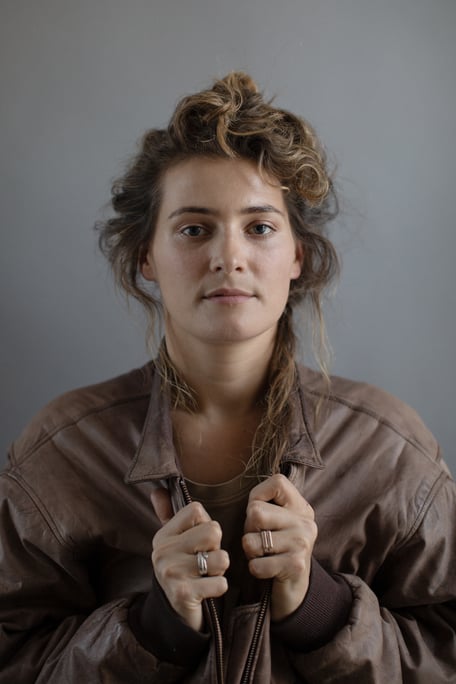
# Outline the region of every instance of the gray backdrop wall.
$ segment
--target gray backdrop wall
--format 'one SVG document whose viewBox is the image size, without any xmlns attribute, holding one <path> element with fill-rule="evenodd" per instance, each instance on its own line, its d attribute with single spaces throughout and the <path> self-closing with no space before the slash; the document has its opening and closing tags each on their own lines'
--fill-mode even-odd
<svg viewBox="0 0 456 684">
<path fill-rule="evenodd" d="M 307 117 L 317 128 L 338 168 L 338 183 L 343 195 L 342 214 L 333 232 L 345 264 L 339 289 L 328 308 L 329 329 L 335 353 L 334 372 L 380 385 L 414 406 L 439 438 L 451 467 L 456 473 L 454 397 L 455 299 L 455 230 L 454 207 L 456 168 L 456 3 L 452 0 L 173 0 L 163 2 L 148 0 L 2 0 L 0 45 L 1 83 L 1 284 L 2 288 L 1 339 L 1 436 L 3 451 L 39 407 L 64 390 L 101 380 L 139 364 L 146 359 L 143 320 L 116 296 L 105 265 L 97 252 L 92 226 L 108 199 L 110 186 L 144 129 L 165 124 L 179 96 L 208 84 L 231 69 L 246 69 L 281 104 Z"/>
</svg>

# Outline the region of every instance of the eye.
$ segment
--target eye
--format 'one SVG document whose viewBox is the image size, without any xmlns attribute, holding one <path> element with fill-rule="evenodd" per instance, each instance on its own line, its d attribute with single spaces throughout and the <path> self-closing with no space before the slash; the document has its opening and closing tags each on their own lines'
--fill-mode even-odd
<svg viewBox="0 0 456 684">
<path fill-rule="evenodd" d="M 255 224 L 249 228 L 249 232 L 254 235 L 261 236 L 270 234 L 274 230 L 270 225 L 262 223 L 259 223 Z"/>
<path fill-rule="evenodd" d="M 196 225 L 190 225 L 185 227 L 181 230 L 181 234 L 191 237 L 201 237 L 207 233 L 207 232 L 202 226 Z"/>
</svg>

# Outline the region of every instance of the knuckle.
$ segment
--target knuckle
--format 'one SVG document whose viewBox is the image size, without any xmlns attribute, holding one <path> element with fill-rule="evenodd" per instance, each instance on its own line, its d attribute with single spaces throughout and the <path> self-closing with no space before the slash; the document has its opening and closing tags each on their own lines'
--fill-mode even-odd
<svg viewBox="0 0 456 684">
<path fill-rule="evenodd" d="M 257 555 L 261 552 L 258 545 L 258 541 L 255 538 L 255 534 L 250 533 L 243 536 L 242 541 L 242 546 L 244 551 L 249 558 L 253 557 Z"/>
<path fill-rule="evenodd" d="M 209 540 L 212 544 L 217 545 L 220 543 L 222 536 L 222 530 L 220 525 L 217 521 L 211 520 L 208 524 L 208 536 Z"/>
<path fill-rule="evenodd" d="M 242 546 L 245 552 L 250 552 L 252 549 L 252 542 L 251 537 L 249 534 L 245 534 L 245 536 L 244 534 L 241 541 L 242 545 Z"/>
<path fill-rule="evenodd" d="M 258 559 L 251 559 L 248 564 L 250 573 L 254 576 L 259 578 L 261 569 L 261 565 Z"/>
<path fill-rule="evenodd" d="M 272 476 L 272 479 L 274 483 L 274 484 L 281 488 L 285 487 L 288 485 L 289 481 L 286 476 L 281 473 L 277 473 Z"/>
<path fill-rule="evenodd" d="M 229 568 L 230 562 L 229 554 L 224 550 L 220 550 L 220 563 L 221 569 L 223 572 Z"/>
<path fill-rule="evenodd" d="M 174 601 L 178 604 L 185 604 L 189 602 L 193 597 L 190 584 L 187 582 L 178 582 L 172 591 Z"/>
<path fill-rule="evenodd" d="M 214 596 L 220 596 L 227 592 L 228 587 L 228 583 L 226 578 L 224 577 L 218 577 L 217 579 L 216 577 L 216 581 L 214 584 Z"/>
<path fill-rule="evenodd" d="M 309 562 L 306 556 L 302 555 L 295 555 L 289 559 L 288 569 L 291 574 L 296 575 L 300 575 L 308 570 L 309 566 Z"/>
<path fill-rule="evenodd" d="M 311 540 L 313 544 L 316 540 L 318 536 L 318 527 L 314 520 L 313 520 L 309 522 L 309 535 L 311 539 Z"/>
<path fill-rule="evenodd" d="M 161 548 L 158 548 L 153 550 L 151 557 L 152 563 L 154 567 L 159 567 L 162 565 L 166 558 L 166 554 L 163 553 Z"/>
<path fill-rule="evenodd" d="M 305 550 L 307 549 L 311 550 L 314 545 L 318 535 L 318 530 L 316 524 L 308 521 L 303 528 L 298 531 L 295 538 L 295 547 L 300 548 Z"/>
<path fill-rule="evenodd" d="M 153 549 L 157 548 L 160 544 L 162 540 L 163 536 L 163 528 L 162 528 L 158 531 L 157 531 L 152 540 L 152 549 Z"/>
<path fill-rule="evenodd" d="M 155 537 L 152 543 L 152 555 L 160 557 L 162 553 L 163 545 L 160 539 L 157 539 Z"/>
<path fill-rule="evenodd" d="M 179 540 L 175 538 L 169 537 L 162 537 L 158 539 L 155 536 L 152 543 L 152 555 L 159 559 L 168 557 L 176 551 L 179 547 Z"/>
<path fill-rule="evenodd" d="M 159 563 L 156 567 L 158 573 L 160 577 L 164 582 L 168 583 L 176 579 L 176 570 L 174 564 L 167 564 Z"/>
<path fill-rule="evenodd" d="M 192 521 L 195 523 L 198 523 L 205 520 L 206 516 L 205 510 L 201 503 L 195 501 L 190 503 L 187 507 L 190 513 Z"/>
<path fill-rule="evenodd" d="M 248 515 L 250 520 L 253 525 L 261 525 L 263 518 L 263 506 L 261 501 L 254 500 L 249 504 L 248 511 Z"/>
<path fill-rule="evenodd" d="M 306 503 L 306 512 L 305 510 L 306 519 L 313 521 L 315 520 L 315 512 L 312 506 L 307 502 Z"/>
</svg>

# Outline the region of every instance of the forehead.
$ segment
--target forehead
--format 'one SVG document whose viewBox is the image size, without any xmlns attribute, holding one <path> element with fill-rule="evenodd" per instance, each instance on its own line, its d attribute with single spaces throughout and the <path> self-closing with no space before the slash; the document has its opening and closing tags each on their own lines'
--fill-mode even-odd
<svg viewBox="0 0 456 684">
<path fill-rule="evenodd" d="M 231 159 L 196 157 L 179 162 L 166 171 L 162 180 L 161 214 L 169 210 L 176 210 L 176 205 L 189 203 L 203 206 L 214 205 L 247 206 L 257 204 L 272 204 L 282 211 L 286 210 L 283 192 L 279 181 L 265 172 L 259 170 L 254 162 L 244 159 Z"/>
</svg>

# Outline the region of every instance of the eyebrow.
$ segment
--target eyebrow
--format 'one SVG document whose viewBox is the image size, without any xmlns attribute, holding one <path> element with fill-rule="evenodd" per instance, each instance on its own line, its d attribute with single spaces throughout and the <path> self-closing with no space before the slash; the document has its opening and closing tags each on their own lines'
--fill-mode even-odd
<svg viewBox="0 0 456 684">
<path fill-rule="evenodd" d="M 219 216 L 220 212 L 206 207 L 192 206 L 183 206 L 172 212 L 167 218 L 170 219 L 186 213 Z M 267 204 L 265 205 L 255 205 L 246 207 L 240 210 L 240 214 L 245 215 L 261 213 L 275 213 L 285 217 L 284 213 L 272 205 Z"/>
</svg>

